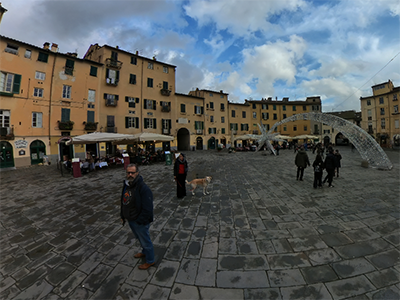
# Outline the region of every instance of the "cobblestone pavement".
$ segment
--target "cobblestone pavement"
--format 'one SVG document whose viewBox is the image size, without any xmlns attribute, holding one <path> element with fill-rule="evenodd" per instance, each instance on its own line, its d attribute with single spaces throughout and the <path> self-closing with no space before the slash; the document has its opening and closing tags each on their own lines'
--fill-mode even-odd
<svg viewBox="0 0 400 300">
<path fill-rule="evenodd" d="M 188 179 L 210 175 L 214 178 L 209 188 L 210 194 L 204 197 L 198 189 L 194 197 L 190 194 L 182 200 L 176 198 L 176 190 L 172 174 L 172 167 L 161 163 L 139 168 L 142 175 L 154 193 L 155 220 L 150 229 L 157 256 L 157 264 L 145 271 L 137 269 L 142 260 L 132 257 L 141 249 L 127 226 L 122 227 L 119 216 L 119 201 L 124 171 L 122 167 L 97 171 L 80 178 L 62 177 L 53 166 L 39 166 L 32 168 L 1 172 L 1 207 L 0 212 L 1 230 L 0 299 L 350 299 L 400 299 L 399 224 L 399 177 L 400 173 L 399 152 L 387 152 L 395 168 L 390 171 L 361 168 L 361 156 L 345 147 L 339 147 L 343 157 L 340 177 L 334 180 L 334 188 L 312 189 L 312 168 L 306 168 L 304 181 L 295 181 L 294 151 L 282 150 L 277 157 L 251 152 L 230 154 L 225 151 L 198 151 L 186 153 L 189 164 Z M 314 156 L 309 150 L 308 154 L 312 163 Z"/>
</svg>

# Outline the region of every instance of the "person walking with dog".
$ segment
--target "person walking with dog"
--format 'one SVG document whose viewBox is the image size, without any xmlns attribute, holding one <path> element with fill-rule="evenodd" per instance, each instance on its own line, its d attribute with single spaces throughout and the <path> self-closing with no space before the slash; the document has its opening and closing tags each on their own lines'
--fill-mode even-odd
<svg viewBox="0 0 400 300">
<path fill-rule="evenodd" d="M 155 260 L 154 247 L 150 237 L 149 230 L 150 224 L 153 220 L 153 194 L 149 187 L 145 184 L 143 178 L 139 173 L 138 164 L 129 164 L 126 169 L 126 180 L 124 180 L 121 198 L 121 209 L 120 214 L 123 224 L 127 221 L 134 235 L 139 241 L 143 251 L 134 255 L 135 258 L 145 258 L 145 263 L 140 265 L 138 269 L 145 270 L 155 264 Z"/>
<path fill-rule="evenodd" d="M 188 170 L 188 166 L 187 162 L 183 153 L 180 153 L 174 164 L 174 179 L 177 183 L 177 198 L 181 199 L 185 197 L 186 195 L 186 185 L 185 187 L 186 178 Z"/>
<path fill-rule="evenodd" d="M 303 179 L 304 169 L 308 166 L 306 165 L 310 166 L 310 164 L 308 156 L 304 149 L 304 147 L 305 146 L 301 145 L 295 158 L 295 164 L 297 167 L 297 180 L 303 181 Z"/>
</svg>

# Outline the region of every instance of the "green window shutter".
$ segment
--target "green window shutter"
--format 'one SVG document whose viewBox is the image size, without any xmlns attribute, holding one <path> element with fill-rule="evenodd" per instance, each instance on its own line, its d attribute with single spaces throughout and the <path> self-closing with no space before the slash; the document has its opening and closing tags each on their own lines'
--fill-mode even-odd
<svg viewBox="0 0 400 300">
<path fill-rule="evenodd" d="M 109 70 L 107 67 L 106 72 L 106 76 L 104 77 L 109 78 Z"/>
<path fill-rule="evenodd" d="M 119 75 L 120 71 L 116 71 L 116 78 L 117 82 L 119 79 Z"/>
<path fill-rule="evenodd" d="M 168 120 L 168 128 L 171 129 L 171 120 Z"/>
<path fill-rule="evenodd" d="M 39 61 L 47 63 L 48 61 L 48 55 L 47 53 L 39 52 L 38 58 L 38 62 Z"/>
<path fill-rule="evenodd" d="M 125 102 L 129 102 L 129 97 L 127 96 L 125 96 Z"/>
<path fill-rule="evenodd" d="M 204 129 L 204 122 L 201 122 L 201 129 Z"/>
<path fill-rule="evenodd" d="M 135 127 L 138 128 L 139 128 L 139 119 L 137 116 L 135 119 Z"/>
<path fill-rule="evenodd" d="M 221 131 L 222 134 L 225 134 L 225 128 L 222 128 Z"/>
<path fill-rule="evenodd" d="M 12 92 L 19 95 L 20 91 L 21 75 L 17 74 L 14 75 L 14 80 Z"/>
<path fill-rule="evenodd" d="M 93 76 L 97 76 L 97 67 L 91 66 L 90 69 L 90 75 Z"/>
<path fill-rule="evenodd" d="M 157 124 L 156 119 L 153 119 L 153 128 L 156 129 L 157 128 Z"/>
<path fill-rule="evenodd" d="M 144 127 L 145 129 L 148 128 L 148 118 L 144 118 Z"/>
<path fill-rule="evenodd" d="M 201 114 L 204 114 L 204 107 L 201 107 Z"/>
<path fill-rule="evenodd" d="M 87 122 L 91 122 L 94 123 L 95 121 L 95 112 L 93 111 L 87 111 Z"/>
<path fill-rule="evenodd" d="M 211 134 L 211 128 L 209 128 L 208 131 L 209 134 Z"/>
<path fill-rule="evenodd" d="M 139 98 L 135 98 L 136 103 L 139 103 Z"/>
<path fill-rule="evenodd" d="M 129 128 L 129 117 L 125 117 L 125 128 Z"/>
<path fill-rule="evenodd" d="M 195 121 L 195 130 L 199 129 L 198 128 L 198 123 L 199 122 Z"/>
<path fill-rule="evenodd" d="M 74 68 L 74 61 L 69 59 L 66 59 L 66 65 L 65 66 L 72 69 Z"/>
<path fill-rule="evenodd" d="M 61 117 L 61 121 L 64 122 L 69 121 L 70 119 L 70 109 L 62 108 Z"/>
</svg>

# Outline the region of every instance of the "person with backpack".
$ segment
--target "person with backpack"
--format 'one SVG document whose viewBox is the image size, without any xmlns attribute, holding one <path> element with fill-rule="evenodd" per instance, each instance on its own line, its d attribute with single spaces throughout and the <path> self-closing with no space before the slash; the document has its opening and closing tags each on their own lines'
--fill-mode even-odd
<svg viewBox="0 0 400 300">
<path fill-rule="evenodd" d="M 305 146 L 301 145 L 299 150 L 295 158 L 295 164 L 297 167 L 297 180 L 303 181 L 304 169 L 308 166 L 306 165 L 310 166 L 310 164 L 308 156 L 304 149 L 304 147 Z"/>
<path fill-rule="evenodd" d="M 323 169 L 323 165 L 324 163 L 320 154 L 317 154 L 315 159 L 313 163 L 314 173 L 314 180 L 313 187 L 316 189 L 318 187 L 322 188 L 322 181 Z"/>
</svg>

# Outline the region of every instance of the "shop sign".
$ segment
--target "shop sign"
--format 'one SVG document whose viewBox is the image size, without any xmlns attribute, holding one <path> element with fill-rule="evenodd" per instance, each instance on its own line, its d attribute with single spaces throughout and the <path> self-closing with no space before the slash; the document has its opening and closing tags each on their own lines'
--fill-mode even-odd
<svg viewBox="0 0 400 300">
<path fill-rule="evenodd" d="M 18 148 L 27 148 L 28 144 L 28 142 L 24 140 L 16 140 L 14 143 L 15 147 Z"/>
</svg>

